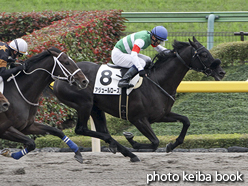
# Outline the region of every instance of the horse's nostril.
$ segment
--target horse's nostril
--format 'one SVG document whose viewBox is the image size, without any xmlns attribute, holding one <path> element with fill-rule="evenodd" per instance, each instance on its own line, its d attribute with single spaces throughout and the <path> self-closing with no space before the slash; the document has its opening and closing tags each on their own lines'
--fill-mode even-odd
<svg viewBox="0 0 248 186">
<path fill-rule="evenodd" d="M 219 74 L 224 76 L 226 73 L 227 72 L 219 72 L 221 73 Z"/>
<path fill-rule="evenodd" d="M 8 109 L 10 104 L 7 102 L 5 103 L 2 104 L 2 105 L 5 110 L 7 110 Z"/>
<path fill-rule="evenodd" d="M 82 82 L 85 86 L 86 84 L 87 86 L 88 82 L 87 80 L 83 80 Z"/>
</svg>

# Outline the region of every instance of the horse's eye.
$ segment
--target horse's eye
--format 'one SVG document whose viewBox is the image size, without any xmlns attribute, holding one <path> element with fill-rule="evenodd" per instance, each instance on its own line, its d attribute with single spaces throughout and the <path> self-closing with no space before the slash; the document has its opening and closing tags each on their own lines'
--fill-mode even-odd
<svg viewBox="0 0 248 186">
<path fill-rule="evenodd" d="M 208 56 L 209 55 L 205 52 L 204 52 L 200 55 L 204 58 L 207 58 Z"/>
<path fill-rule="evenodd" d="M 69 61 L 64 61 L 66 62 L 63 64 L 68 65 L 71 63 Z"/>
</svg>

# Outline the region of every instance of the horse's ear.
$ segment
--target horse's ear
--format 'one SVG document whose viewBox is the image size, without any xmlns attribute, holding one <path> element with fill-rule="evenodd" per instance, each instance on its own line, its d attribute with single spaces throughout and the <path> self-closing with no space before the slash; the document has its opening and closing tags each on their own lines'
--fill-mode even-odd
<svg viewBox="0 0 248 186">
<path fill-rule="evenodd" d="M 58 56 L 58 55 L 55 51 L 51 50 L 53 48 L 49 48 L 48 50 L 47 48 L 47 52 L 51 55 L 56 56 Z"/>
<path fill-rule="evenodd" d="M 48 48 L 47 51 L 49 54 L 52 54 L 50 50 Z"/>
<path fill-rule="evenodd" d="M 194 42 L 198 42 L 199 43 L 195 37 L 196 36 L 193 36 L 193 40 Z"/>
<path fill-rule="evenodd" d="M 196 44 L 189 39 L 188 39 L 191 46 L 195 48 L 197 48 Z"/>
</svg>

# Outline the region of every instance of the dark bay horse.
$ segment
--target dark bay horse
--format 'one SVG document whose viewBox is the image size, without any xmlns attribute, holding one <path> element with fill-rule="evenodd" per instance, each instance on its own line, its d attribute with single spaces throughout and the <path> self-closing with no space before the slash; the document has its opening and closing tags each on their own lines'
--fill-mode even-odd
<svg viewBox="0 0 248 186">
<path fill-rule="evenodd" d="M 46 86 L 56 79 L 59 79 L 67 83 L 71 87 L 75 87 L 75 90 L 79 90 L 87 87 L 88 83 L 88 80 L 81 70 L 71 58 L 56 48 L 53 47 L 46 50 L 41 53 L 30 58 L 24 62 L 27 67 L 27 70 L 11 76 L 5 83 L 4 94 L 11 104 L 8 111 L 0 114 L 0 138 L 9 140 L 11 141 L 23 143 L 26 148 L 16 153 L 11 153 L 8 149 L 4 149 L 1 153 L 2 155 L 16 159 L 18 159 L 35 149 L 35 141 L 25 135 L 33 134 L 34 135 L 42 135 L 51 134 L 60 138 L 74 151 L 76 160 L 82 163 L 83 159 L 77 145 L 68 138 L 61 130 L 35 121 L 35 116 L 37 111 L 39 98 Z"/>
<path fill-rule="evenodd" d="M 158 147 L 159 141 L 152 129 L 151 124 L 155 122 L 175 122 L 179 121 L 183 123 L 182 131 L 174 143 L 167 144 L 166 151 L 170 152 L 179 145 L 183 143 L 187 130 L 190 125 L 189 119 L 185 116 L 171 112 L 177 87 L 190 69 L 205 73 L 207 75 L 213 76 L 216 80 L 220 80 L 224 77 L 225 73 L 220 66 L 220 60 L 214 59 L 208 50 L 203 46 L 193 37 L 193 41 L 185 42 L 174 41 L 173 45 L 174 49 L 169 53 L 160 52 L 156 57 L 154 65 L 151 69 L 149 77 L 145 77 L 141 86 L 130 93 L 128 100 L 128 119 L 140 132 L 150 140 L 151 144 L 141 144 L 133 140 L 132 134 L 128 133 L 124 134 L 134 149 L 152 149 L 155 151 Z M 119 117 L 119 96 L 93 94 L 93 90 L 97 72 L 100 66 L 90 62 L 79 62 L 78 65 L 89 79 L 90 83 L 86 89 L 82 90 L 78 90 L 69 86 L 61 81 L 56 81 L 54 85 L 54 92 L 60 101 L 71 107 L 75 108 L 78 113 L 78 119 L 75 131 L 78 134 L 99 138 L 110 144 L 110 149 L 114 154 L 117 150 L 125 156 L 129 156 L 131 161 L 139 161 L 139 158 L 112 138 L 107 129 L 104 111 L 115 117 Z M 87 124 L 90 115 L 92 116 L 96 128 L 96 132 L 88 129 Z M 157 85 L 161 87 L 160 89 Z"/>
</svg>

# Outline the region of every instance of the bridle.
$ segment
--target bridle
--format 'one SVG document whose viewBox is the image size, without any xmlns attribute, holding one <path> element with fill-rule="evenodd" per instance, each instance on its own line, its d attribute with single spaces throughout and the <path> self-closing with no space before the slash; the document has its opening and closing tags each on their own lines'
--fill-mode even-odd
<svg viewBox="0 0 248 186">
<path fill-rule="evenodd" d="M 23 72 L 27 75 L 29 75 L 35 72 L 36 71 L 41 70 L 45 71 L 51 75 L 52 79 L 57 80 L 67 80 L 70 85 L 72 85 L 75 80 L 73 77 L 74 77 L 76 73 L 77 73 L 82 70 L 79 68 L 72 73 L 69 72 L 59 60 L 59 59 L 63 53 L 62 51 L 57 57 L 53 56 L 54 60 L 54 65 L 52 71 L 53 72 L 49 72 L 48 70 L 42 68 L 38 68 L 28 73 L 24 71 Z M 57 65 L 58 65 L 62 72 L 63 72 L 64 76 L 64 77 L 59 76 L 55 76 L 54 73 L 55 69 Z M 69 60 L 72 60 L 69 56 L 67 56 L 71 59 Z"/>
<path fill-rule="evenodd" d="M 57 80 L 67 80 L 70 85 L 72 85 L 75 80 L 74 78 L 75 74 L 82 70 L 79 68 L 72 73 L 69 72 L 59 60 L 59 59 L 63 53 L 62 51 L 57 57 L 53 56 L 54 61 L 54 65 L 51 73 L 47 70 L 42 68 L 38 68 L 30 72 L 29 73 L 23 70 L 23 71 L 26 75 L 30 75 L 37 71 L 44 71 L 51 75 L 52 79 Z M 22 93 L 15 78 L 15 77 L 19 75 L 21 71 L 15 75 L 11 74 L 13 75 L 9 78 L 8 78 L 7 82 L 11 81 L 13 79 L 17 89 L 20 94 L 25 101 L 29 104 L 33 106 L 39 106 L 39 103 L 33 103 L 27 100 Z M 54 73 L 56 66 L 58 66 L 60 68 L 64 75 L 64 77 L 59 76 L 55 76 Z M 70 60 L 72 60 L 69 56 Z"/>
<path fill-rule="evenodd" d="M 177 57 L 187 68 L 191 70 L 191 69 L 199 72 L 202 72 L 208 76 L 211 75 L 212 71 L 212 69 L 211 69 L 204 64 L 199 55 L 199 50 L 203 49 L 204 48 L 206 47 L 202 46 L 200 48 L 196 49 L 192 47 L 193 51 L 192 49 L 192 55 L 193 53 L 191 60 L 191 62 L 197 58 L 202 65 L 204 69 L 202 70 L 203 69 L 194 68 L 188 65 L 181 57 L 177 51 L 175 53 Z M 167 96 L 171 98 L 171 100 L 175 101 L 175 99 L 161 87 L 154 81 L 148 77 L 145 77 L 149 80 L 155 85 Z M 155 56 L 152 62 L 153 65 L 154 63 L 154 61 L 156 57 Z M 150 69 L 154 66 L 152 65 Z"/>
<path fill-rule="evenodd" d="M 199 55 L 200 54 L 199 51 L 204 48 L 206 47 L 202 46 L 200 48 L 196 49 L 192 47 L 193 51 L 192 49 L 192 55 L 193 53 L 191 60 L 192 63 L 192 60 L 198 59 L 201 64 L 203 67 L 203 69 L 194 68 L 186 64 L 186 62 L 182 59 L 177 51 L 175 53 L 178 59 L 190 70 L 194 70 L 198 72 L 201 72 L 207 75 L 207 76 L 211 75 L 212 71 L 212 69 L 206 66 L 201 59 Z"/>
</svg>

